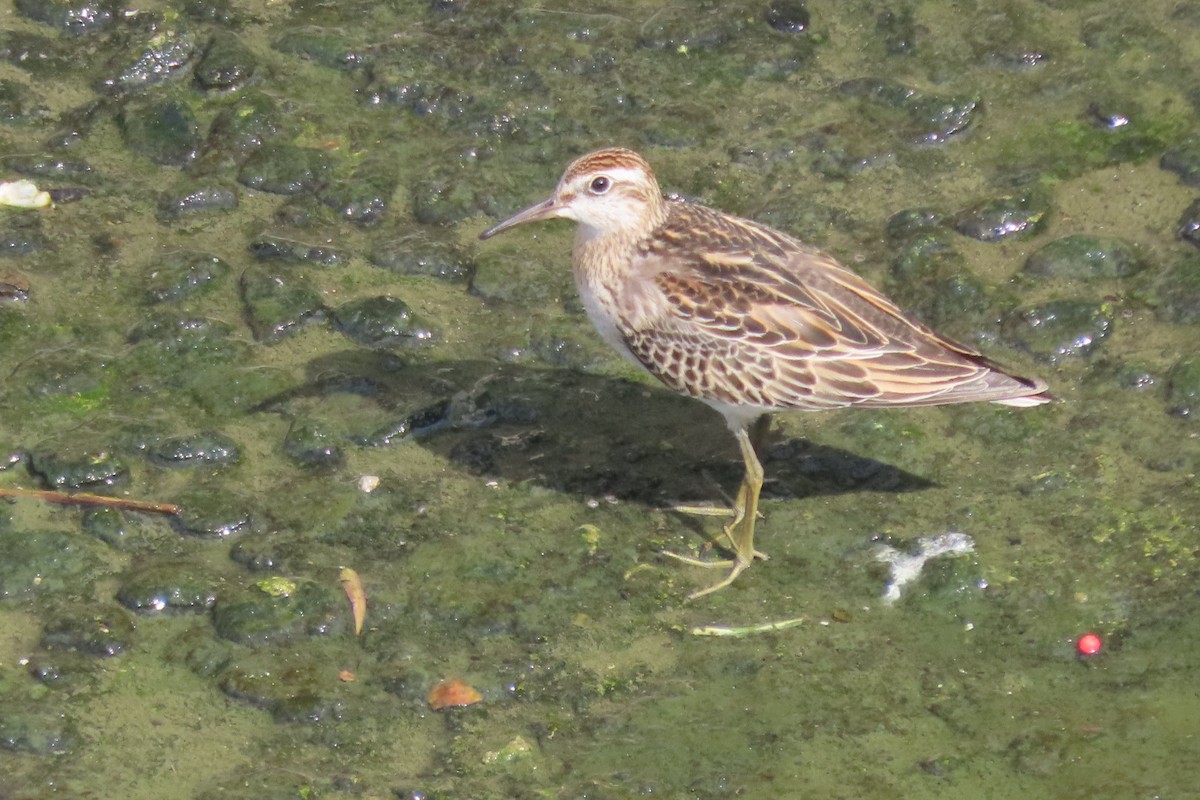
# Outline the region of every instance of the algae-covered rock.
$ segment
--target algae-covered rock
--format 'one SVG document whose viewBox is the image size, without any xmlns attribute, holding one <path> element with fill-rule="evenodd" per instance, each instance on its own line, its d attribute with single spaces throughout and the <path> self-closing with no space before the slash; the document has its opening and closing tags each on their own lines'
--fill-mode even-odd
<svg viewBox="0 0 1200 800">
<path fill-rule="evenodd" d="M 95 551 L 96 546 L 91 540 L 64 532 L 14 529 L 5 531 L 0 538 L 0 599 L 21 598 L 47 593 L 83 593 L 91 583 L 93 570 L 100 564 Z"/>
<path fill-rule="evenodd" d="M 1113 320 L 1111 310 L 1103 305 L 1080 300 L 1059 300 L 1016 311 L 1006 317 L 1001 328 L 1002 338 L 1012 345 L 1027 351 L 1040 360 L 1055 364 L 1065 358 L 1085 357 L 1093 354 L 1110 334 Z"/>
<path fill-rule="evenodd" d="M 253 518 L 251 513 L 240 500 L 218 491 L 205 491 L 204 487 L 198 486 L 173 499 L 181 508 L 181 512 L 171 518 L 171 525 L 182 534 L 207 538 L 224 538 L 251 528 Z"/>
<path fill-rule="evenodd" d="M 242 88 L 254 77 L 257 70 L 257 58 L 236 36 L 226 33 L 218 33 L 209 40 L 203 54 L 194 69 L 194 78 L 197 85 L 204 90 L 229 91 Z"/>
<path fill-rule="evenodd" d="M 290 144 L 268 144 L 260 147 L 245 161 L 238 173 L 237 181 L 250 188 L 275 194 L 292 195 L 315 191 L 323 185 L 328 178 L 330 160 L 324 151 Z"/>
<path fill-rule="evenodd" d="M 176 30 L 164 27 L 148 31 L 143 39 L 130 41 L 121 52 L 113 57 L 100 84 L 103 89 L 114 94 L 139 92 L 167 81 L 181 77 L 197 53 L 197 39 L 189 30 Z"/>
<path fill-rule="evenodd" d="M 219 283 L 229 272 L 229 265 L 218 256 L 201 253 L 172 253 L 165 256 L 149 270 L 144 281 L 146 298 L 153 303 L 175 302 Z"/>
<path fill-rule="evenodd" d="M 92 490 L 120 485 L 128 481 L 129 469 L 123 458 L 110 451 L 77 452 L 36 449 L 30 453 L 29 465 L 30 473 L 38 477 L 49 489 Z"/>
<path fill-rule="evenodd" d="M 1200 358 L 1192 356 L 1180 359 L 1172 366 L 1167 376 L 1167 400 L 1172 414 L 1182 417 L 1200 418 Z"/>
<path fill-rule="evenodd" d="M 1187 324 L 1200 322 L 1200 254 L 1192 254 L 1183 259 L 1166 271 L 1158 282 L 1157 293 L 1160 299 L 1159 315 L 1174 323 Z"/>
<path fill-rule="evenodd" d="M 1065 279 L 1086 280 L 1124 277 L 1136 271 L 1138 264 L 1133 248 L 1122 240 L 1111 237 L 1077 234 L 1053 241 L 1039 249 L 1028 258 L 1023 269 L 1026 273 L 1038 276 Z"/>
<path fill-rule="evenodd" d="M 465 282 L 470 280 L 475 271 L 474 254 L 450 238 L 432 233 L 427 229 L 404 229 L 381 239 L 368 256 L 371 263 L 399 274 L 431 277 L 454 282 Z"/>
<path fill-rule="evenodd" d="M 301 466 L 312 468 L 333 468 L 343 463 L 345 458 L 340 436 L 323 423 L 309 419 L 298 419 L 291 424 L 283 441 L 282 450 L 287 457 Z"/>
<path fill-rule="evenodd" d="M 165 564 L 156 566 L 136 568 L 124 577 L 115 598 L 129 610 L 142 612 L 181 611 L 205 611 L 216 603 L 218 582 L 199 573 L 194 565 Z"/>
<path fill-rule="evenodd" d="M 268 265 L 249 267 L 242 275 L 240 283 L 241 295 L 247 320 L 256 339 L 266 343 L 275 343 L 297 332 L 305 324 L 322 317 L 324 308 L 320 295 L 310 281 L 297 270 Z"/>
<path fill-rule="evenodd" d="M 240 456 L 240 448 L 233 439 L 217 432 L 208 431 L 191 435 L 171 437 L 153 442 L 147 449 L 147 455 L 152 462 L 161 466 L 177 468 L 206 467 L 211 468 L 236 463 Z"/>
<path fill-rule="evenodd" d="M 28 18 L 51 26 L 66 34 L 78 35 L 94 33 L 109 28 L 122 5 L 114 0 L 16 0 L 15 4 L 18 11 Z"/>
<path fill-rule="evenodd" d="M 158 164 L 166 166 L 184 166 L 195 158 L 201 143 L 198 123 L 189 105 L 177 100 L 160 101 L 147 99 L 129 103 L 118 116 L 123 138 L 130 150 L 146 157 Z"/>
<path fill-rule="evenodd" d="M 1047 200 L 1035 191 L 1022 194 L 1005 196 L 984 201 L 957 214 L 954 220 L 954 228 L 965 236 L 986 242 L 996 242 L 1013 237 L 1029 236 L 1039 231 L 1045 222 L 1049 208 Z"/>
<path fill-rule="evenodd" d="M 334 322 L 340 332 L 357 343 L 369 347 L 394 347 L 425 343 L 432 340 L 432 332 L 416 318 L 408 305 L 401 299 L 385 295 L 365 298 L 344 304 L 332 312 Z"/>
<path fill-rule="evenodd" d="M 83 606 L 65 605 L 52 610 L 44 626 L 41 642 L 43 647 L 73 650 L 96 656 L 118 656 L 132 646 L 135 628 L 132 618 L 123 608 L 115 605 L 88 604 Z"/>
<path fill-rule="evenodd" d="M 71 752 L 76 746 L 77 728 L 74 722 L 63 713 L 49 709 L 34 707 L 24 709 L 8 701 L 0 712 L 0 749 L 12 752 L 34 755 L 61 755 Z"/>
<path fill-rule="evenodd" d="M 327 587 L 309 580 L 294 582 L 283 588 L 265 579 L 252 586 L 221 594 L 213 610 L 213 621 L 217 634 L 223 638 L 242 644 L 257 645 L 286 642 L 309 637 L 330 635 L 344 630 L 349 616 L 344 595 L 334 581 Z"/>
</svg>

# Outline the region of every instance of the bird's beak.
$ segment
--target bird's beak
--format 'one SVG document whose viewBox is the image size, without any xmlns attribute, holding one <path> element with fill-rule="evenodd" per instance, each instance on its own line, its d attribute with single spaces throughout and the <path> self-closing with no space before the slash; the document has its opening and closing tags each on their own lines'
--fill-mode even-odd
<svg viewBox="0 0 1200 800">
<path fill-rule="evenodd" d="M 523 210 L 483 232 L 479 236 L 480 240 L 485 240 L 499 233 L 521 224 L 549 219 L 561 216 L 563 206 L 556 201 L 555 196 L 535 204 Z"/>
</svg>

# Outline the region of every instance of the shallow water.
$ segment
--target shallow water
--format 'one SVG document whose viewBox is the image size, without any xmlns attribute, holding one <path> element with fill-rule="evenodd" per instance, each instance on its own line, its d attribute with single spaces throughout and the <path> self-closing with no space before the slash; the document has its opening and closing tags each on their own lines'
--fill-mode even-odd
<svg viewBox="0 0 1200 800">
<path fill-rule="evenodd" d="M 0 416 L 1 488 L 84 490 L 182 506 L 180 517 L 12 500 L 0 518 L 0 769 L 3 797 L 822 797 L 1181 797 L 1193 792 L 1197 755 L 1197 421 L 1200 375 L 1186 379 L 1200 312 L 1193 247 L 1176 235 L 1196 188 L 1159 163 L 1196 131 L 1199 14 L 1186 3 L 1073 2 L 809 4 L 806 31 L 777 31 L 800 4 L 616 4 L 590 12 L 486 2 L 343 3 L 147 4 L 76 36 L 55 11 L 85 3 L 3 4 L 1 176 L 88 194 L 47 210 L 0 210 Z M 783 228 L 830 251 L 940 328 L 1049 383 L 1060 403 L 1027 411 L 986 406 L 779 416 L 774 425 L 758 546 L 772 556 L 718 595 L 684 601 L 714 576 L 658 555 L 697 547 L 717 524 L 662 510 L 676 500 L 718 502 L 741 476 L 736 447 L 716 414 L 655 386 L 605 349 L 584 318 L 569 277 L 570 226 L 557 222 L 476 244 L 477 232 L 549 191 L 569 158 L 608 143 L 643 151 L 666 189 Z M 934 559 L 896 605 L 881 602 L 889 574 L 874 552 L 950 530 L 973 537 L 972 555 Z M 1134 267 L 1045 276 L 1022 270 L 1044 245 L 1079 233 L 1116 238 Z M 962 234 L 980 203 L 1002 198 L 1032 229 L 991 243 Z M 432 712 L 429 689 L 455 675 L 482 692 L 482 704 Z M 365 631 L 356 638 L 338 576 L 344 566 L 361 574 L 368 602 Z M 223 200 L 174 217 L 168 203 L 200 190 Z M 900 231 L 893 214 L 919 207 L 942 220 Z M 385 295 L 405 301 L 412 315 L 350 305 Z M 1073 641 L 1088 630 L 1105 639 L 1099 656 L 1079 658 Z M 161 69 L 129 69 L 149 49 Z M 741 636 L 699 635 L 706 626 L 740 630 Z"/>
</svg>

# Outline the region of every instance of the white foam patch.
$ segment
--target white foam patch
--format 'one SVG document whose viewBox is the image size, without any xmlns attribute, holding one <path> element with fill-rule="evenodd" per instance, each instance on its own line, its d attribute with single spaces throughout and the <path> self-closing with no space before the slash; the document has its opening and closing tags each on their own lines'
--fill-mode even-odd
<svg viewBox="0 0 1200 800">
<path fill-rule="evenodd" d="M 974 551 L 974 540 L 965 533 L 951 531 L 945 533 L 923 537 L 917 540 L 918 548 L 915 554 L 904 553 L 888 545 L 881 545 L 875 552 L 876 560 L 889 564 L 891 568 L 891 579 L 885 587 L 882 596 L 885 605 L 893 604 L 901 597 L 904 587 L 918 578 L 926 562 L 931 559 L 946 554 L 966 554 Z"/>
</svg>

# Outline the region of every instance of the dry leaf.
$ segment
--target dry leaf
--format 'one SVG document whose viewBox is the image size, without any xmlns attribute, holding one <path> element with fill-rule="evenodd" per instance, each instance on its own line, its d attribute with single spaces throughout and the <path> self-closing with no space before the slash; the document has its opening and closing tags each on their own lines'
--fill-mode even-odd
<svg viewBox="0 0 1200 800">
<path fill-rule="evenodd" d="M 356 571 L 348 567 L 341 570 L 339 577 L 343 587 L 351 604 L 356 635 L 360 635 L 364 624 L 367 607 L 367 602 L 364 588 L 361 579 Z"/>
<path fill-rule="evenodd" d="M 433 687 L 428 696 L 428 702 L 431 710 L 439 710 L 443 708 L 467 706 L 482 702 L 483 698 L 478 691 L 460 679 L 456 678 L 451 678 L 442 681 Z"/>
</svg>

